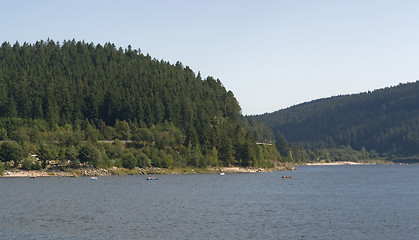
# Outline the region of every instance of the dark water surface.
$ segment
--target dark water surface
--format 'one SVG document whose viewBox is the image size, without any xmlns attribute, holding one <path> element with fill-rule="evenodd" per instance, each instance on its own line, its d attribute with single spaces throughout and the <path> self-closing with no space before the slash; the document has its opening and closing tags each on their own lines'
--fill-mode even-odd
<svg viewBox="0 0 419 240">
<path fill-rule="evenodd" d="M 146 181 L 146 176 L 120 176 L 98 177 L 97 181 L 85 177 L 75 178 L 39 177 L 35 179 L 25 178 L 0 178 L 0 239 L 7 239 L 419 239 L 419 165 L 377 165 L 373 166 L 312 166 L 300 167 L 294 172 L 276 172 L 270 173 L 211 175 L 158 175 L 159 181 Z M 281 179 L 284 174 L 291 175 L 292 179 Z"/>
</svg>

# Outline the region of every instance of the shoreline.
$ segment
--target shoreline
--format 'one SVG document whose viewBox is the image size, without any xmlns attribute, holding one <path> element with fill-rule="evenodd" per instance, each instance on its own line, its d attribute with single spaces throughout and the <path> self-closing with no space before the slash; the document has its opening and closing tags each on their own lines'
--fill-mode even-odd
<svg viewBox="0 0 419 240">
<path fill-rule="evenodd" d="M 309 163 L 305 163 L 300 166 L 334 166 L 351 165 L 369 165 L 386 164 L 395 164 L 393 163 L 387 162 L 389 163 L 377 162 L 362 162 L 344 161 L 340 161 L 336 162 L 325 162 Z"/>
<path fill-rule="evenodd" d="M 230 173 L 228 174 L 237 173 L 257 173 L 262 172 L 285 171 L 293 170 L 295 166 L 287 165 L 277 166 L 271 168 L 236 167 L 222 167 L 198 168 L 176 168 L 172 169 L 152 167 L 150 168 L 141 168 L 129 169 L 113 167 L 108 169 L 96 168 L 91 168 L 69 169 L 65 170 L 53 169 L 31 170 L 25 170 L 17 169 L 5 170 L 3 174 L 0 178 L 25 177 L 31 178 L 42 177 L 61 177 L 106 176 L 129 175 L 173 174 L 209 174 Z"/>
<path fill-rule="evenodd" d="M 230 174 L 237 173 L 255 173 L 281 171 L 291 171 L 295 169 L 295 167 L 302 166 L 332 166 L 355 165 L 366 165 L 389 164 L 395 164 L 390 162 L 362 162 L 341 161 L 337 162 L 323 162 L 305 163 L 293 165 L 291 163 L 287 163 L 276 165 L 272 168 L 237 167 L 233 166 L 229 167 L 188 168 L 157 168 L 159 167 L 141 168 L 129 169 L 114 167 L 107 169 L 89 167 L 74 169 L 69 168 L 65 170 L 61 170 L 57 167 L 39 170 L 27 170 L 15 169 L 5 170 L 3 174 L 0 178 L 23 177 L 33 178 L 40 177 L 77 177 L 106 176 L 130 175 L 175 174 L 213 174 L 226 173 Z"/>
<path fill-rule="evenodd" d="M 345 162 L 333 162 L 325 163 L 327 162 L 311 163 L 307 163 L 303 165 L 314 166 L 330 166 L 339 165 L 337 166 L 344 165 L 370 165 L 373 163 L 363 163 L 347 161 L 343 161 Z"/>
</svg>

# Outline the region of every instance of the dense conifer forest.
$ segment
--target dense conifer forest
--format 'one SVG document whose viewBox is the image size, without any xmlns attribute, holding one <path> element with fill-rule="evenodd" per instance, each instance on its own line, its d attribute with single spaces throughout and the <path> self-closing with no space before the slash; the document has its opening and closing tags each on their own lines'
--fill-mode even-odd
<svg viewBox="0 0 419 240">
<path fill-rule="evenodd" d="M 274 139 L 271 130 L 243 118 L 239 104 L 231 91 L 227 91 L 219 80 L 212 77 L 202 78 L 200 74 L 196 74 L 188 67 L 179 62 L 175 64 L 155 59 L 130 46 L 126 49 L 118 48 L 109 42 L 103 45 L 72 40 L 60 43 L 49 40 L 39 41 L 34 44 L 4 42 L 0 49 L 0 159 L 4 162 L 23 165 L 24 168 L 38 168 L 50 160 L 66 162 L 76 167 L 86 162 L 96 167 L 122 166 L 128 168 L 154 166 L 160 167 L 209 166 L 243 166 L 270 167 L 274 161 L 283 160 L 276 148 L 261 144 L 257 146 L 255 137 L 268 141 Z M 34 161 L 32 156 L 37 156 L 41 162 Z M 258 128 L 266 132 L 258 133 Z"/>
<path fill-rule="evenodd" d="M 316 157 L 327 158 L 331 154 L 337 157 L 336 151 L 350 152 L 354 155 L 358 154 L 364 158 L 382 156 L 391 159 L 414 157 L 419 158 L 419 81 L 413 83 L 401 84 L 397 86 L 358 94 L 332 97 L 305 103 L 272 113 L 255 116 L 250 116 L 251 119 L 263 122 L 272 127 L 273 131 L 282 133 L 290 142 L 308 149 L 324 149 L 308 152 Z"/>
</svg>

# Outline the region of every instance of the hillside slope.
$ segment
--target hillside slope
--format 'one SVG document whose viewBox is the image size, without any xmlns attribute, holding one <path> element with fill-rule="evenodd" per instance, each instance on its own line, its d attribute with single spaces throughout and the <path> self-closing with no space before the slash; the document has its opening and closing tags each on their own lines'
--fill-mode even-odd
<svg viewBox="0 0 419 240">
<path fill-rule="evenodd" d="M 364 148 L 369 151 L 374 150 L 381 154 L 391 154 L 399 156 L 419 155 L 419 81 L 413 83 L 401 84 L 397 86 L 364 93 L 326 98 L 298 105 L 280 111 L 249 117 L 263 122 L 273 128 L 274 132 L 282 132 L 290 142 L 299 143 L 307 147 L 329 147 L 350 146 L 358 151 Z"/>
<path fill-rule="evenodd" d="M 75 131 L 83 136 L 79 140 L 134 140 L 140 143 L 137 148 L 151 158 L 151 152 L 159 153 L 164 159 L 191 159 L 182 165 L 203 166 L 208 164 L 202 154 L 211 155 L 211 159 L 220 159 L 219 165 L 258 165 L 263 157 L 251 133 L 244 129 L 240 120 L 241 109 L 232 92 L 226 90 L 220 81 L 210 77 L 203 79 L 189 68 L 184 66 L 178 61 L 174 66 L 168 62 L 156 60 L 138 50 L 117 48 L 113 44 L 95 45 L 73 40 L 60 43 L 49 40 L 20 45 L 17 41 L 14 45 L 5 42 L 0 47 L 0 140 L 13 140 L 26 147 L 25 142 L 33 142 L 34 146 L 31 151 L 39 152 L 39 132 L 51 132 L 64 131 L 58 128 L 64 126 L 66 131 Z M 55 133 L 47 133 L 45 141 L 59 142 L 58 137 L 52 137 Z M 66 152 L 69 146 L 67 142 L 63 142 L 58 151 Z M 79 152 L 81 148 L 78 143 L 74 151 Z M 57 133 L 63 135 L 68 133 Z"/>
</svg>

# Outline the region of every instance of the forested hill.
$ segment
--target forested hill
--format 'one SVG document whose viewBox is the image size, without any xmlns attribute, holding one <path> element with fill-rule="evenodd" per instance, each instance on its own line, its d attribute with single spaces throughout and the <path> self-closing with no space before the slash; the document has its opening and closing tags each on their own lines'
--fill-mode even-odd
<svg viewBox="0 0 419 240">
<path fill-rule="evenodd" d="M 178 62 L 174 65 L 162 60 L 157 60 L 139 50 L 116 48 L 111 42 L 104 45 L 74 41 L 65 41 L 61 43 L 48 40 L 36 42 L 35 44 L 3 43 L 0 50 L 0 140 L 10 140 L 19 142 L 32 141 L 41 135 L 33 131 L 56 131 L 77 131 L 82 134 L 80 140 L 92 139 L 101 140 L 135 140 L 149 149 L 139 149 L 144 153 L 150 155 L 161 150 L 168 156 L 160 157 L 165 159 L 183 161 L 182 165 L 212 165 L 201 154 L 209 154 L 221 165 L 258 165 L 262 157 L 251 133 L 244 129 L 240 120 L 241 109 L 232 92 L 225 89 L 220 81 L 211 77 L 203 78 Z M 51 132 L 45 140 L 58 142 Z M 59 148 L 65 152 L 69 146 L 65 142 Z M 78 141 L 75 148 L 78 152 L 82 148 Z M 39 146 L 35 145 L 31 151 L 39 151 Z M 24 141 L 18 141 L 22 133 Z"/>
<path fill-rule="evenodd" d="M 236 118 L 240 112 L 240 108 L 232 93 L 226 91 L 219 80 L 210 78 L 203 80 L 190 69 L 178 62 L 175 66 L 163 61 L 159 61 L 130 48 L 117 50 L 113 44 L 98 45 L 88 44 L 82 42 L 66 41 L 60 45 L 52 41 L 44 42 L 40 41 L 33 45 L 23 44 L 21 47 L 18 43 L 11 46 L 7 43 L 3 43 L 0 51 L 0 117 L 14 117 L 38 119 L 46 119 L 51 122 L 58 123 L 64 123 L 73 122 L 78 119 L 102 119 L 106 124 L 113 125 L 117 119 L 122 120 L 129 120 L 151 126 L 167 120 L 185 128 L 191 132 L 198 131 L 194 122 L 209 122 L 216 118 Z"/>
<path fill-rule="evenodd" d="M 330 147 L 349 146 L 360 151 L 364 146 L 367 151 L 375 150 L 379 153 L 403 156 L 419 155 L 419 81 L 414 83 L 400 84 L 395 87 L 387 88 L 364 93 L 326 98 L 305 103 L 275 112 L 251 117 L 253 119 L 261 121 L 273 128 L 274 132 L 281 131 L 290 142 L 301 143 L 305 146 L 314 147 Z"/>
</svg>

